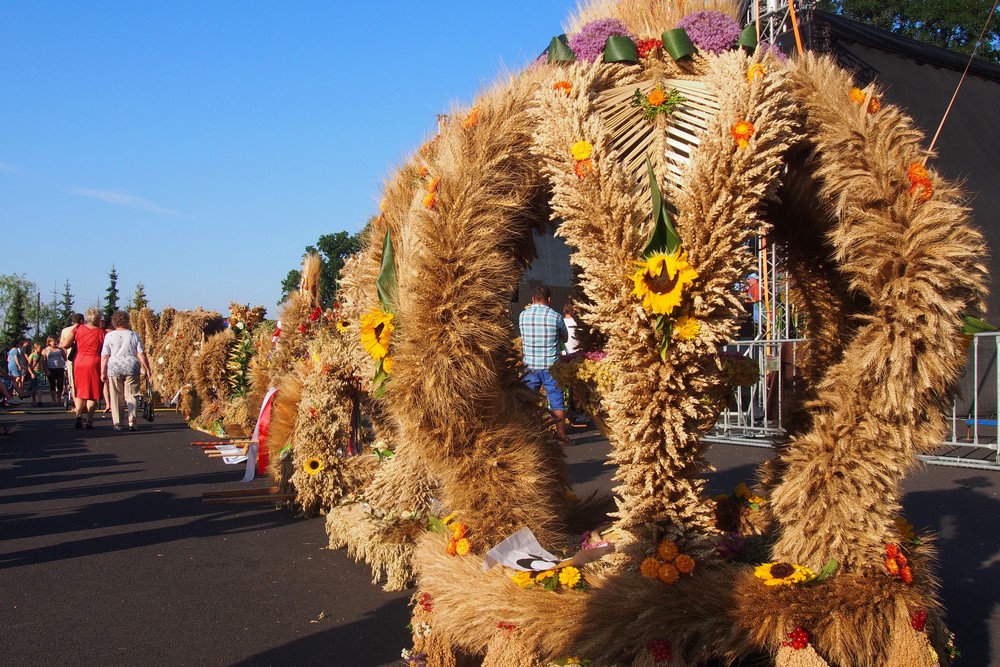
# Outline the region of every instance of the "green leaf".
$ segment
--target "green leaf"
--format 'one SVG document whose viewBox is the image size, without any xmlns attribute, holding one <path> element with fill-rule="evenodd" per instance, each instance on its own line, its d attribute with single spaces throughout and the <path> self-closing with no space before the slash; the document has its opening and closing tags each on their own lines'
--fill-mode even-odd
<svg viewBox="0 0 1000 667">
<path fill-rule="evenodd" d="M 428 530 L 433 531 L 446 536 L 450 535 L 450 532 L 445 524 L 438 518 L 434 516 L 428 516 Z"/>
<path fill-rule="evenodd" d="M 969 335 L 972 335 L 978 333 L 997 331 L 997 327 L 993 326 L 981 319 L 971 316 L 965 315 L 962 319 L 962 333 Z"/>
<path fill-rule="evenodd" d="M 384 369 L 384 357 L 379 363 L 373 380 L 373 384 L 375 388 L 372 395 L 373 398 L 380 398 L 385 393 L 390 377 L 388 373 Z"/>
<path fill-rule="evenodd" d="M 657 330 L 663 329 L 663 337 L 660 344 L 660 356 L 661 360 L 665 363 L 672 333 L 672 321 L 661 315 L 658 317 L 657 324 Z"/>
<path fill-rule="evenodd" d="M 383 310 L 388 313 L 395 313 L 395 296 L 397 292 L 397 280 L 393 246 L 389 228 L 384 237 L 381 269 L 376 283 L 379 300 Z"/>
<path fill-rule="evenodd" d="M 824 566 L 818 575 L 813 581 L 820 582 L 830 577 L 837 569 L 839 565 L 836 559 L 830 559 Z"/>
<path fill-rule="evenodd" d="M 545 580 L 544 589 L 547 591 L 554 591 L 558 584 L 558 575 L 549 577 Z"/>
<path fill-rule="evenodd" d="M 654 224 L 648 241 L 642 253 L 643 258 L 657 252 L 674 253 L 680 246 L 680 239 L 675 230 L 669 213 L 668 206 L 661 195 L 651 162 L 647 155 L 646 160 L 651 191 L 652 212 Z"/>
<path fill-rule="evenodd" d="M 556 62 L 572 62 L 576 60 L 576 56 L 567 43 L 565 34 L 553 37 L 547 50 L 547 62 L 551 63 Z"/>
</svg>

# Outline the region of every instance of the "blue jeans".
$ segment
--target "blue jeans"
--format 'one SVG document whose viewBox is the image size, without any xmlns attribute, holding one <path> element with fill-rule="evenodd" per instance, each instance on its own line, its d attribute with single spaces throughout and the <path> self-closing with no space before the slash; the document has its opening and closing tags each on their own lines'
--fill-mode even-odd
<svg viewBox="0 0 1000 667">
<path fill-rule="evenodd" d="M 529 370 L 523 378 L 523 382 L 533 391 L 537 391 L 540 386 L 545 388 L 545 391 L 548 398 L 549 408 L 552 411 L 565 411 L 563 392 L 547 369 L 536 369 L 534 370 Z"/>
</svg>

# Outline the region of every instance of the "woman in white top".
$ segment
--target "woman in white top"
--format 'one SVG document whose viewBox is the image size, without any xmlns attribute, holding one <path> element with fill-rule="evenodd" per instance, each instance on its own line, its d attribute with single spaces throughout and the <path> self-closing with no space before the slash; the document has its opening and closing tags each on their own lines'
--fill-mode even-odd
<svg viewBox="0 0 1000 667">
<path fill-rule="evenodd" d="M 121 416 L 123 399 L 127 409 L 128 426 L 130 431 L 137 430 L 135 417 L 137 412 L 136 397 L 139 393 L 140 369 L 151 378 L 150 366 L 139 336 L 129 328 L 129 315 L 123 311 L 115 311 L 110 319 L 113 330 L 106 334 L 101 353 L 101 380 L 109 383 L 111 411 L 115 430 L 122 430 Z"/>
<path fill-rule="evenodd" d="M 575 305 L 571 302 L 567 302 L 564 306 L 563 311 L 564 323 L 568 332 L 568 337 L 564 345 L 566 354 L 571 354 L 575 352 L 579 349 L 579 342 L 577 338 L 577 330 L 578 326 L 575 320 Z"/>
<path fill-rule="evenodd" d="M 58 405 L 65 388 L 66 364 L 66 354 L 64 350 L 58 346 L 55 337 L 49 336 L 47 339 L 47 345 L 43 352 L 46 364 L 51 399 L 54 405 Z"/>
</svg>

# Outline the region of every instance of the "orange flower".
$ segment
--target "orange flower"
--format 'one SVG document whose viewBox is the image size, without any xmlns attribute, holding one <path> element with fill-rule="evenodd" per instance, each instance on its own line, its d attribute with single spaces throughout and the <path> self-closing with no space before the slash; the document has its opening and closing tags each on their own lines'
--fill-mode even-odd
<svg viewBox="0 0 1000 667">
<path fill-rule="evenodd" d="M 885 565 L 890 575 L 894 576 L 898 576 L 900 572 L 899 564 L 897 563 L 896 559 L 888 556 L 885 559 Z"/>
<path fill-rule="evenodd" d="M 447 545 L 446 550 L 447 555 L 456 555 L 457 543 L 459 541 L 453 538 L 449 540 Z"/>
<path fill-rule="evenodd" d="M 648 557 L 640 564 L 640 573 L 644 576 L 650 578 L 657 578 L 658 570 L 661 563 L 656 558 Z"/>
<path fill-rule="evenodd" d="M 421 178 L 425 178 L 429 173 L 427 166 L 421 166 L 419 172 L 419 177 Z"/>
<path fill-rule="evenodd" d="M 440 177 L 434 177 L 430 182 L 428 186 L 428 193 L 436 193 L 438 189 L 440 181 Z"/>
<path fill-rule="evenodd" d="M 675 566 L 682 574 L 689 574 L 694 571 L 696 564 L 694 559 L 690 556 L 686 554 L 679 554 L 674 561 Z"/>
<path fill-rule="evenodd" d="M 766 67 L 760 63 L 755 63 L 748 68 L 747 77 L 748 82 L 752 82 L 758 79 L 762 79 L 767 73 Z"/>
<path fill-rule="evenodd" d="M 881 104 L 880 99 L 874 96 L 870 99 L 869 104 L 867 109 L 868 113 L 873 114 L 878 112 L 881 108 Z"/>
<path fill-rule="evenodd" d="M 680 572 L 672 563 L 664 563 L 659 566 L 657 573 L 657 578 L 663 583 L 672 585 L 678 581 Z"/>
<path fill-rule="evenodd" d="M 457 540 L 456 544 L 455 549 L 456 554 L 460 556 L 466 556 L 469 552 L 471 548 L 471 544 L 469 540 L 463 537 L 463 538 Z"/>
<path fill-rule="evenodd" d="M 920 202 L 927 202 L 933 195 L 933 184 L 928 180 L 914 182 L 910 185 L 909 192 L 914 197 Z"/>
<path fill-rule="evenodd" d="M 428 192 L 423 199 L 423 205 L 426 209 L 430 210 L 434 208 L 436 203 L 436 195 L 432 192 Z"/>
<path fill-rule="evenodd" d="M 749 141 L 755 130 L 754 125 L 750 122 L 746 120 L 742 120 L 735 123 L 731 126 L 731 133 L 737 144 L 740 149 L 746 149 L 749 145 Z"/>
<path fill-rule="evenodd" d="M 455 523 L 451 528 L 454 539 L 459 539 L 464 538 L 468 531 L 467 525 L 460 523 Z"/>
<path fill-rule="evenodd" d="M 677 557 L 679 553 L 679 549 L 675 542 L 666 539 L 661 541 L 657 550 L 657 554 L 663 561 L 670 561 Z"/>
<path fill-rule="evenodd" d="M 585 178 L 587 174 L 593 172 L 593 164 L 591 158 L 581 160 L 577 161 L 574 170 L 577 177 L 581 180 Z"/>
<path fill-rule="evenodd" d="M 903 565 L 900 569 L 900 573 L 899 574 L 901 579 L 905 584 L 909 585 L 913 585 L 913 577 L 911 568 L 907 565 Z"/>
<path fill-rule="evenodd" d="M 924 165 L 920 162 L 915 161 L 908 166 L 907 173 L 907 178 L 912 183 L 929 180 L 930 176 L 928 171 Z"/>
<path fill-rule="evenodd" d="M 559 80 L 552 85 L 554 90 L 561 91 L 568 96 L 572 90 L 572 85 L 569 81 L 563 80 Z"/>
<path fill-rule="evenodd" d="M 850 90 L 849 95 L 851 101 L 860 106 L 864 101 L 866 97 L 866 94 L 861 88 L 855 87 Z"/>
<path fill-rule="evenodd" d="M 667 97 L 661 87 L 657 87 L 647 96 L 647 100 L 651 106 L 658 107 L 666 101 Z"/>
<path fill-rule="evenodd" d="M 478 108 L 474 107 L 468 114 L 465 118 L 463 122 L 463 128 L 468 129 L 475 127 L 478 123 Z"/>
</svg>

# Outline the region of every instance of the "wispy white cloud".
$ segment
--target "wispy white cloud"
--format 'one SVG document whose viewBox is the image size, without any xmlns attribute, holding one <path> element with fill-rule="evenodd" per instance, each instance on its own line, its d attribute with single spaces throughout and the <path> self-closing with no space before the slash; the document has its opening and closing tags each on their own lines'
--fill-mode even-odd
<svg viewBox="0 0 1000 667">
<path fill-rule="evenodd" d="M 147 211 L 163 215 L 176 216 L 181 215 L 176 211 L 165 208 L 142 198 L 127 194 L 112 191 L 75 187 L 70 190 L 71 194 L 96 199 L 108 203 Z"/>
</svg>

